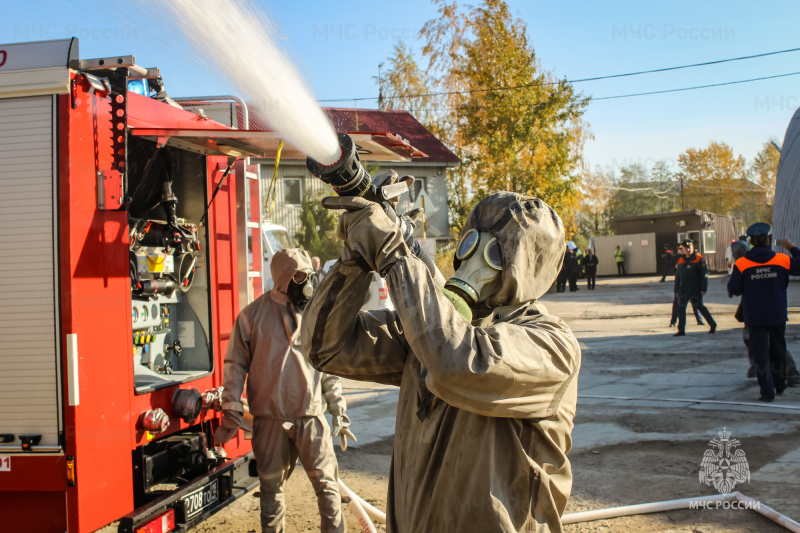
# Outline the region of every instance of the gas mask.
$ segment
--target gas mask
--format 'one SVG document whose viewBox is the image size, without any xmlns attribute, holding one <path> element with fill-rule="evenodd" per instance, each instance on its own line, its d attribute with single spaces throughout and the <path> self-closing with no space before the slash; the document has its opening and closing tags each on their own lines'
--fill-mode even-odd
<svg viewBox="0 0 800 533">
<path fill-rule="evenodd" d="M 497 239 L 490 233 L 472 228 L 463 235 L 456 250 L 455 256 L 461 263 L 454 277 L 447 281 L 445 287 L 465 300 L 470 307 L 474 307 L 484 302 L 500 288 L 502 281 L 502 253 Z"/>
<path fill-rule="evenodd" d="M 307 272 L 298 270 L 291 279 L 287 288 L 287 296 L 292 305 L 302 310 L 308 302 L 313 293 L 313 286 L 311 280 L 312 275 Z"/>
</svg>

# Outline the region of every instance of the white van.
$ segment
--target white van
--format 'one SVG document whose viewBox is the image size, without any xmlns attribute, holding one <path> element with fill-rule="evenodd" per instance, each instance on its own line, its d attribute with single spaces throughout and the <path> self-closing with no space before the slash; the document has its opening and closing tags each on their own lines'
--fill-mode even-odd
<svg viewBox="0 0 800 533">
<path fill-rule="evenodd" d="M 372 275 L 372 281 L 370 285 L 370 296 L 368 301 L 361 309 L 367 311 L 385 309 L 394 310 L 395 308 L 389 296 L 388 289 L 385 279 L 381 278 L 378 274 L 373 272 Z M 324 265 L 322 269 L 326 274 L 337 260 L 329 260 Z"/>
</svg>

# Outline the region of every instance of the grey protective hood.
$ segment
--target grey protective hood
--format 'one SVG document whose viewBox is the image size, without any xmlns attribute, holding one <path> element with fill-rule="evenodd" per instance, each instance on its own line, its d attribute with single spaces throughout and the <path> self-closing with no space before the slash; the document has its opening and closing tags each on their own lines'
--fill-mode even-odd
<svg viewBox="0 0 800 533">
<path fill-rule="evenodd" d="M 299 270 L 309 273 L 313 272 L 310 256 L 305 250 L 296 248 L 286 248 L 278 251 L 274 256 L 270 265 L 271 273 L 274 284 L 273 288 L 270 292 L 272 299 L 277 302 L 283 304 L 288 303 L 287 291 L 290 282 L 295 273 Z"/>
<path fill-rule="evenodd" d="M 549 289 L 556 278 L 564 260 L 565 242 L 565 232 L 560 218 L 552 208 L 540 199 L 511 192 L 501 192 L 486 197 L 477 204 L 471 213 L 462 231 L 462 235 L 471 228 L 489 232 L 497 238 L 501 249 L 503 265 L 501 287 L 487 302 L 488 306 L 514 305 L 538 299 Z M 454 267 L 457 272 L 461 262 L 454 258 Z"/>
</svg>

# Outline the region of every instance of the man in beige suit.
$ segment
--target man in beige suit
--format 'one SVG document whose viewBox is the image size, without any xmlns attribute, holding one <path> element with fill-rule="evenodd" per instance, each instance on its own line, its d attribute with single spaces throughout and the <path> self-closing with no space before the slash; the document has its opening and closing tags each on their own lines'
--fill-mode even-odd
<svg viewBox="0 0 800 533">
<path fill-rule="evenodd" d="M 568 458 L 577 397 L 577 379 L 581 358 L 579 344 L 566 323 L 535 301 L 550 288 L 564 260 L 564 228 L 555 211 L 540 200 L 513 193 L 497 193 L 479 202 L 467 221 L 456 254 L 456 274 L 442 291 L 422 261 L 413 255 L 402 232 L 380 206 L 359 198 L 328 198 L 322 202 L 326 207 L 347 210 L 341 217 L 338 233 L 346 244 L 340 261 L 332 268 L 307 307 L 302 329 L 303 350 L 314 367 L 329 374 L 400 386 L 387 508 L 387 530 L 394 533 L 519 532 L 561 532 L 561 518 L 571 490 L 572 474 Z M 369 295 L 370 269 L 386 278 L 395 310 L 359 311 Z"/>
<path fill-rule="evenodd" d="M 310 366 L 300 351 L 299 335 L 303 309 L 312 293 L 310 275 L 312 270 L 310 257 L 303 249 L 284 249 L 275 254 L 271 264 L 272 277 L 275 283 L 273 289 L 250 304 L 237 317 L 226 354 L 224 366 L 223 421 L 214 436 L 216 444 L 224 443 L 234 435 L 242 424 L 243 407 L 241 399 L 246 376 L 249 411 L 254 417 L 252 441 L 260 483 L 262 532 L 284 532 L 285 505 L 283 487 L 299 458 L 317 494 L 322 532 L 345 532 L 345 527 L 337 481 L 338 467 L 330 434 L 354 439 L 348 428 L 350 424 L 338 377 L 321 373 Z M 333 416 L 333 433 L 324 416 L 326 410 Z"/>
</svg>

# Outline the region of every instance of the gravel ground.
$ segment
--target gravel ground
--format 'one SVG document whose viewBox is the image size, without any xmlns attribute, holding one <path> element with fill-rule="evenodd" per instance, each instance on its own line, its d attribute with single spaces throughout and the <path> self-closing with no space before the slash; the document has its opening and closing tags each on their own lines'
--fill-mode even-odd
<svg viewBox="0 0 800 533">
<path fill-rule="evenodd" d="M 711 438 L 725 427 L 739 439 L 750 466 L 751 480 L 735 489 L 795 519 L 800 518 L 800 499 L 796 497 L 800 472 L 800 411 L 782 410 L 777 406 L 800 406 L 800 389 L 791 388 L 773 405 L 703 404 L 695 399 L 757 404 L 758 391 L 755 381 L 744 378 L 748 366 L 741 338 L 741 327 L 732 317 L 737 302 L 726 297 L 724 287 L 727 277 L 713 276 L 706 303 L 720 325 L 717 334 L 708 336 L 706 327 L 691 325 L 685 338 L 673 338 L 669 323 L 671 285 L 658 283 L 655 277 L 599 279 L 596 291 L 545 295 L 544 301 L 551 313 L 565 318 L 583 345 L 583 363 L 580 378 L 581 394 L 570 456 L 574 472 L 574 487 L 566 513 L 632 504 L 718 494 L 715 489 L 699 482 L 700 462 Z M 674 511 L 567 525 L 566 532 L 762 532 L 785 531 L 753 511 L 738 509 Z M 388 434 L 365 445 L 338 452 L 342 479 L 359 495 L 384 510 L 393 438 Z M 318 531 L 319 525 L 315 496 L 299 464 L 287 487 L 287 532 Z M 220 533 L 260 531 L 257 495 L 249 494 L 191 531 Z M 800 307 L 791 307 L 787 337 L 790 347 L 800 356 Z M 800 305 L 800 294 L 795 283 L 790 286 L 790 305 Z M 375 407 L 364 401 L 351 404 L 353 414 Z M 393 418 L 392 405 L 369 417 Z M 350 532 L 359 530 L 349 509 L 346 514 Z M 348 383 L 346 389 L 363 389 L 364 384 Z M 608 396 L 638 398 L 619 401 Z M 664 402 L 664 397 L 683 401 Z"/>
</svg>

